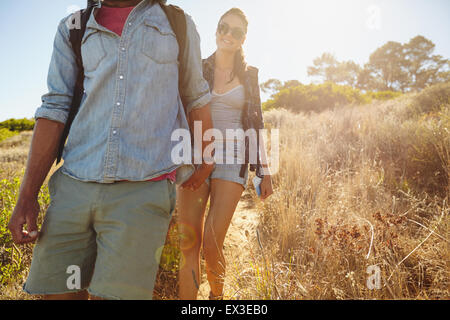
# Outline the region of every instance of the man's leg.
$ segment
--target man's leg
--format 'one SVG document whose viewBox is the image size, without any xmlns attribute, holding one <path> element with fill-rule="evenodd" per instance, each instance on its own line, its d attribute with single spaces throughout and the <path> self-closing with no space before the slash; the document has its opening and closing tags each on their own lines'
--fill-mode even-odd
<svg viewBox="0 0 450 320">
<path fill-rule="evenodd" d="M 96 256 L 96 237 L 91 225 L 91 210 L 94 206 L 97 193 L 96 188 L 98 184 L 80 182 L 64 175 L 59 170 L 54 173 L 49 182 L 49 187 L 51 203 L 44 218 L 40 236 L 33 251 L 33 257 L 28 278 L 24 287 L 25 292 L 36 295 L 43 295 L 45 299 L 72 299 L 87 299 L 86 290 L 89 284 L 94 268 Z"/>
<path fill-rule="evenodd" d="M 153 290 L 162 250 L 165 242 L 169 225 L 176 202 L 176 194 L 175 185 L 167 180 L 162 181 L 120 182 L 102 186 L 102 191 L 99 197 L 102 201 L 93 218 L 94 228 L 97 234 L 97 257 L 94 273 L 88 291 L 93 296 L 105 299 L 118 299 L 149 300 L 153 298 Z"/>
</svg>

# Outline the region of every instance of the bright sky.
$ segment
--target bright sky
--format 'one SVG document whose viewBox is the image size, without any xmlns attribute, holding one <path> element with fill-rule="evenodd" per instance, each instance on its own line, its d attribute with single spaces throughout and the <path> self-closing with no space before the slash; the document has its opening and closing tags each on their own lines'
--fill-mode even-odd
<svg viewBox="0 0 450 320">
<path fill-rule="evenodd" d="M 218 20 L 223 13 L 232 7 L 240 7 L 249 17 L 249 31 L 245 48 L 248 62 L 260 69 L 260 82 L 273 78 L 284 80 L 296 79 L 308 84 L 311 80 L 307 76 L 307 67 L 312 65 L 312 60 L 325 52 L 331 52 L 340 60 L 352 60 L 361 64 L 367 62 L 371 53 L 388 41 L 407 42 L 417 35 L 422 35 L 436 43 L 435 53 L 450 59 L 450 0 L 288 0 L 280 1 L 258 0 L 189 0 L 169 0 L 168 2 L 180 6 L 193 17 L 202 40 L 202 53 L 205 58 L 215 51 L 215 31 Z M 0 28 L 3 34 L 2 47 L 0 54 L 0 69 L 3 73 L 0 82 L 2 97 L 0 104 L 0 121 L 12 118 L 33 117 L 35 111 L 41 102 L 41 96 L 46 93 L 46 79 L 52 51 L 53 41 L 58 23 L 67 14 L 69 8 L 74 6 L 85 7 L 86 0 L 17 0 L 0 2 Z M 263 101 L 268 97 L 263 95 Z"/>
</svg>

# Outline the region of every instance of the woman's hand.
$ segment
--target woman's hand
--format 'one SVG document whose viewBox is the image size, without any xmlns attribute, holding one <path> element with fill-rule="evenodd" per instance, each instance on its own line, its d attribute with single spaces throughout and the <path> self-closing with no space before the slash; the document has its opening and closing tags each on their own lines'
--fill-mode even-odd
<svg viewBox="0 0 450 320">
<path fill-rule="evenodd" d="M 197 190 L 205 181 L 209 176 L 214 169 L 214 164 L 202 164 L 192 175 L 185 183 L 183 183 L 181 187 L 193 191 Z"/>
<path fill-rule="evenodd" d="M 264 200 L 274 193 L 273 192 L 271 177 L 270 175 L 265 175 L 260 185 L 261 191 L 261 199 Z"/>
</svg>

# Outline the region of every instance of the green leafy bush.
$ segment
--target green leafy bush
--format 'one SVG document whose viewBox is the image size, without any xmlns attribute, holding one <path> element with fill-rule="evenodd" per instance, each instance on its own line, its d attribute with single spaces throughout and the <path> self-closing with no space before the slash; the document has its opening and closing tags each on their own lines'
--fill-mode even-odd
<svg viewBox="0 0 450 320">
<path fill-rule="evenodd" d="M 0 128 L 9 129 L 7 130 L 18 132 L 26 131 L 30 131 L 34 129 L 35 121 L 33 120 L 28 119 L 24 118 L 25 119 L 11 119 L 4 121 L 0 123 Z"/>
<path fill-rule="evenodd" d="M 361 93 L 360 90 L 352 88 L 351 86 L 345 86 L 337 85 L 330 82 L 318 85 L 313 84 L 307 85 L 300 85 L 282 89 L 276 93 L 264 104 L 263 109 L 267 111 L 268 110 L 278 108 L 284 108 L 296 113 L 303 112 L 309 113 L 312 112 L 321 112 L 328 109 L 332 109 L 337 106 L 355 104 L 364 104 L 371 101 Z"/>
<path fill-rule="evenodd" d="M 391 91 L 384 91 L 376 92 L 368 91 L 364 96 L 369 99 L 374 100 L 384 101 L 394 99 L 402 95 L 402 93 L 401 92 Z"/>
<path fill-rule="evenodd" d="M 0 128 L 0 142 L 9 138 L 17 134 L 18 133 L 13 132 L 8 129 L 4 128 Z"/>
</svg>

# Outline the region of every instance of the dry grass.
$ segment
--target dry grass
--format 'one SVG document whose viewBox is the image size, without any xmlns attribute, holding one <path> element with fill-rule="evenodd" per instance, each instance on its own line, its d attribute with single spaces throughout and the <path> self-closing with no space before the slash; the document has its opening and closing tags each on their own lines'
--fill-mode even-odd
<svg viewBox="0 0 450 320">
<path fill-rule="evenodd" d="M 283 110 L 273 111 L 264 114 L 268 127 L 279 128 L 281 140 L 280 170 L 274 178 L 275 192 L 271 200 L 257 206 L 260 213 L 259 238 L 251 264 L 253 268 L 251 274 L 230 276 L 247 294 L 241 298 L 252 299 L 449 299 L 449 293 L 449 187 L 450 136 L 448 130 L 450 123 L 449 105 L 443 106 L 440 113 L 416 118 L 404 118 L 405 109 L 409 107 L 414 95 L 368 107 L 342 108 L 311 116 L 295 115 Z M 367 267 L 377 265 L 381 271 L 381 289 L 371 291 L 367 285 Z M 433 175 L 424 177 L 423 170 Z"/>
</svg>

